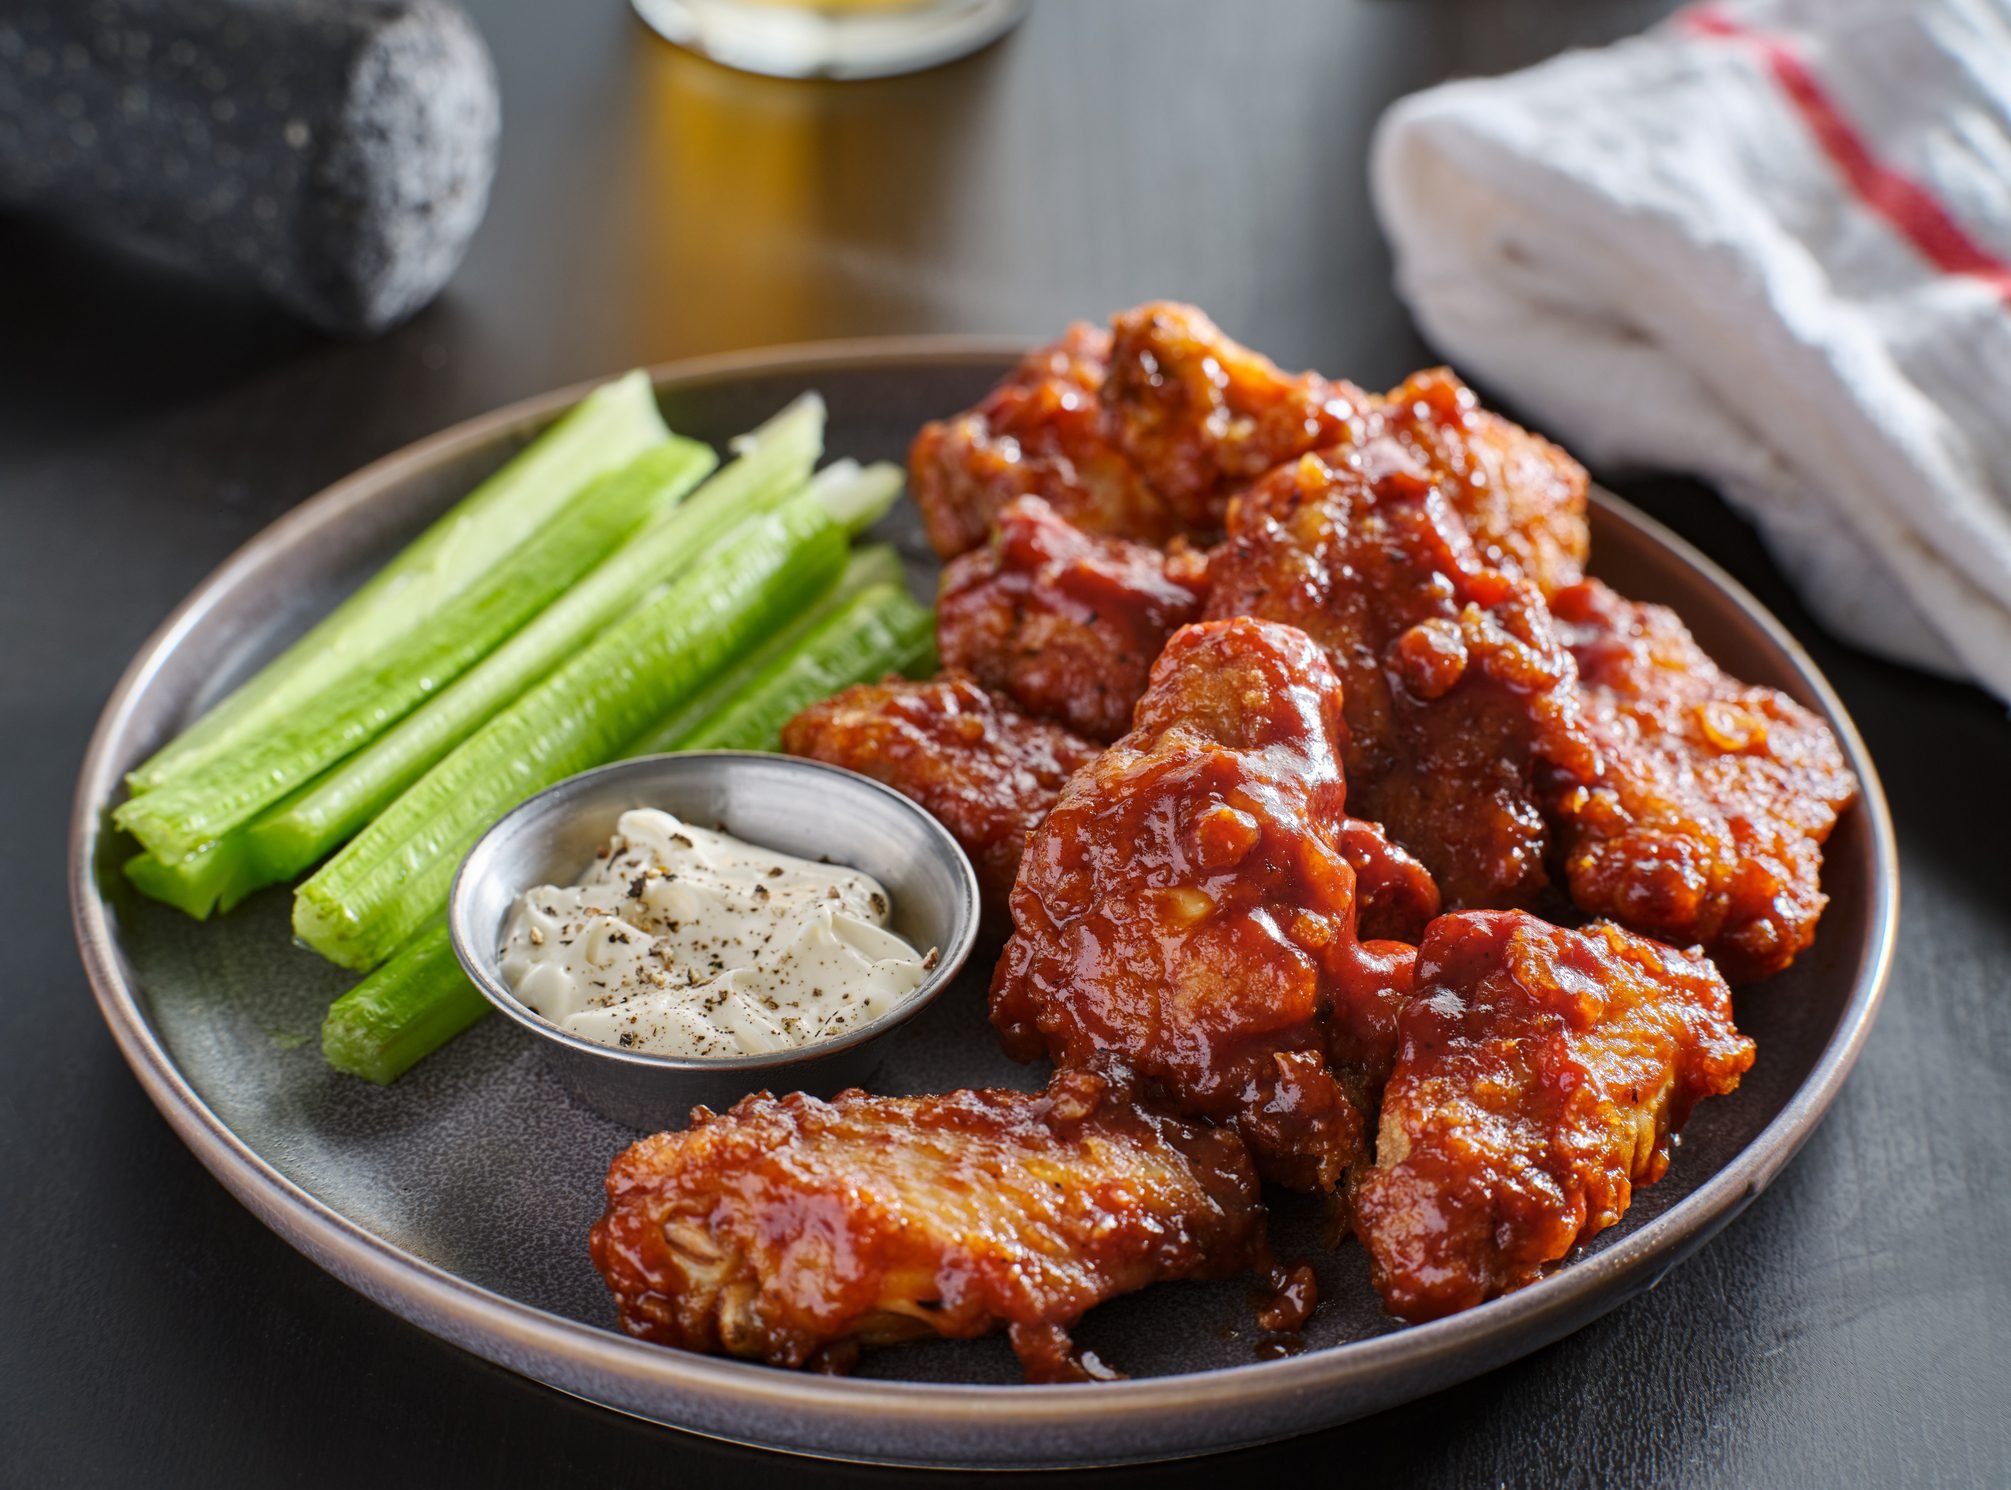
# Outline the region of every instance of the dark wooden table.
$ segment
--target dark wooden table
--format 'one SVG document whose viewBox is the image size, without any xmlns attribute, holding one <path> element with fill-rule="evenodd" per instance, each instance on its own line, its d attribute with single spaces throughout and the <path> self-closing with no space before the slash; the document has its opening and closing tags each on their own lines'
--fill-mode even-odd
<svg viewBox="0 0 2011 1490">
<path fill-rule="evenodd" d="M 1151 296 L 1189 297 L 1280 360 L 1384 385 L 1430 357 L 1398 301 L 1364 190 L 1363 151 L 1374 117 L 1397 94 L 1455 73 L 1500 70 L 1637 29 L 1671 7 L 1625 0 L 1314 0 L 1296 4 L 1051 0 L 993 52 L 914 78 L 836 87 L 779 84 L 725 73 L 653 41 L 615 0 L 482 0 L 506 100 L 504 163 L 486 226 L 446 299 L 394 336 L 357 346 L 322 341 L 245 299 L 198 289 L 29 223 L 0 222 L 0 781 L 5 988 L 0 990 L 0 1481 L 10 1485 L 719 1484 L 843 1482 L 867 1472 L 779 1460 L 627 1421 L 492 1369 L 385 1314 L 286 1248 L 210 1180 L 149 1106 L 100 1025 L 70 940 L 61 869 L 68 796 L 88 729 L 124 661 L 166 610 L 232 548 L 300 498 L 366 460 L 466 415 L 575 379 L 720 348 L 929 329 L 1040 334 Z M 2003 841 L 2011 824 L 2011 725 L 1983 695 L 1867 660 L 1816 632 L 1746 528 L 1695 485 L 1613 482 L 1735 570 L 1806 641 L 1853 709 L 1884 772 L 1903 846 L 1905 909 L 1898 966 L 1882 1020 L 1840 1103 L 1792 1168 L 1740 1221 L 1657 1290 L 1537 1356 L 1402 1411 L 1239 1458 L 1111 1474 L 1111 1483 L 1211 1484 L 1307 1469 L 1346 1483 L 2006 1485 L 2011 1479 L 2011 938 Z"/>
</svg>

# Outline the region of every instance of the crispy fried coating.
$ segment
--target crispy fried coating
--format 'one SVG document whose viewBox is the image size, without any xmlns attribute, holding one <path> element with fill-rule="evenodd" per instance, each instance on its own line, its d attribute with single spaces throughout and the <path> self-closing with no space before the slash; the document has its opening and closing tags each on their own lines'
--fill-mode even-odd
<svg viewBox="0 0 2011 1490">
<path fill-rule="evenodd" d="M 1440 483 L 1492 567 L 1518 568 L 1547 592 L 1580 578 L 1587 551 L 1586 472 L 1561 449 L 1480 407 L 1471 392 L 1444 368 L 1420 372 L 1384 397 L 1314 373 L 1290 374 L 1225 335 L 1194 306 L 1155 301 L 1114 316 L 1110 333 L 1077 323 L 1055 344 L 1031 354 L 975 409 L 925 427 L 910 450 L 911 487 L 936 550 L 946 560 L 982 544 L 1003 506 L 1020 495 L 1041 495 L 1066 519 L 1087 531 L 1163 546 L 1178 534 L 1204 546 L 1220 535 L 1230 497 L 1269 471 L 1308 452 L 1331 447 L 1356 451 L 1373 469 L 1410 468 Z"/>
<path fill-rule="evenodd" d="M 1404 469 L 1386 471 L 1373 480 L 1343 455 L 1307 456 L 1267 476 L 1234 504 L 1228 537 L 1211 558 L 1209 617 L 1251 615 L 1300 627 L 1322 645 L 1344 685 L 1346 774 L 1355 812 L 1380 824 L 1430 870 L 1449 908 L 1528 906 L 1545 889 L 1550 833 L 1538 802 L 1538 772 L 1567 771 L 1582 779 L 1594 768 L 1589 739 L 1577 718 L 1575 669 L 1533 584 L 1484 563 L 1439 487 Z"/>
<path fill-rule="evenodd" d="M 1818 717 L 1776 690 L 1744 684 L 1728 676 L 1704 653 L 1672 610 L 1628 601 L 1595 580 L 1559 593 L 1553 611 L 1581 672 L 1582 714 L 1599 748 L 1602 769 L 1594 782 L 1561 782 L 1551 797 L 1570 891 L 1579 907 L 1677 945 L 1702 945 L 1728 979 L 1742 983 L 1778 972 L 1811 943 L 1826 898 L 1819 887 L 1823 842 L 1858 788 L 1832 733 Z"/>
<path fill-rule="evenodd" d="M 788 753 L 820 760 L 866 774 L 917 801 L 943 824 L 969 855 L 978 874 L 987 920 L 996 931 L 1005 930 L 1007 903 L 1028 833 L 1042 820 L 1071 773 L 1094 757 L 1100 747 L 1058 725 L 1026 716 L 966 676 L 947 674 L 923 683 L 890 676 L 878 684 L 856 685 L 804 710 L 783 727 L 781 745 Z"/>
<path fill-rule="evenodd" d="M 930 544 L 946 560 L 984 543 L 1000 510 L 1016 497 L 1036 493 L 1082 529 L 1162 544 L 1184 530 L 1183 520 L 1109 439 L 1102 396 L 1111 351 L 1108 331 L 1077 322 L 1053 345 L 1031 352 L 974 409 L 924 426 L 911 446 L 909 491 L 921 512 Z"/>
<path fill-rule="evenodd" d="M 1189 532 L 1203 537 L 1221 528 L 1229 497 L 1280 464 L 1319 449 L 1357 450 L 1371 469 L 1410 468 L 1439 483 L 1488 563 L 1532 578 L 1545 593 L 1581 578 L 1590 543 L 1585 504 L 1590 481 L 1583 467 L 1555 445 L 1482 408 L 1472 392 L 1446 368 L 1424 369 L 1382 397 L 1314 373 L 1290 374 L 1224 335 L 1202 312 L 1190 306 L 1159 302 L 1114 316 L 1110 369 L 1103 391 L 1116 445 L 1187 520 Z"/>
<path fill-rule="evenodd" d="M 831 1101 L 755 1094 L 720 1116 L 698 1108 L 689 1129 L 646 1137 L 616 1159 L 607 1176 L 607 1211 L 591 1232 L 592 1259 L 616 1297 L 627 1333 L 693 1351 L 720 1352 L 788 1367 L 841 1361 L 845 1347 L 926 1337 L 971 1338 L 1005 1325 L 1030 1381 L 1061 1381 L 1112 1373 L 1072 1350 L 1068 1330 L 1096 1303 L 1162 1280 L 1229 1276 L 1261 1260 L 1264 1218 L 1250 1161 L 1232 1132 L 1188 1125 L 1138 1104 L 1127 1089 L 1091 1072 L 1060 1072 L 1043 1093 L 972 1090 L 915 1098 L 885 1098 L 850 1090 Z"/>
<path fill-rule="evenodd" d="M 1288 375 L 1264 356 L 1230 339 L 1197 307 L 1172 302 L 1152 302 L 1113 316 L 1109 373 L 1102 392 L 1112 444 L 1133 463 L 1198 544 L 1220 533 L 1230 496 L 1277 465 L 1319 447 L 1358 443 L 1368 431 L 1364 417 L 1373 400 L 1364 390 L 1311 373 Z"/>
<path fill-rule="evenodd" d="M 1022 497 L 1004 507 L 990 542 L 952 561 L 943 574 L 937 609 L 938 647 L 944 666 L 968 673 L 1036 715 L 1057 721 L 1085 736 L 1107 742 L 1126 732 L 1154 659 L 1174 630 L 1198 617 L 1205 592 L 1206 560 L 1179 541 L 1167 552 L 1124 539 L 1087 534 L 1064 520 L 1039 497 Z"/>
<path fill-rule="evenodd" d="M 1522 573 L 1547 596 L 1581 578 L 1591 542 L 1586 512 L 1589 477 L 1583 466 L 1556 445 L 1479 406 L 1477 398 L 1449 369 L 1420 370 L 1378 402 L 1369 423 L 1364 455 L 1372 466 L 1388 461 L 1391 444 L 1441 486 L 1488 566 Z"/>
<path fill-rule="evenodd" d="M 1241 618 L 1183 628 L 1165 647 L 1136 711 L 1134 729 L 1073 778 L 1029 845 L 1011 901 L 1015 929 L 994 974 L 991 1012 L 1010 1054 L 1082 1069 L 1114 1064 L 1135 1073 L 1187 1114 L 1235 1122 L 1266 1176 L 1302 1189 L 1330 1189 L 1364 1148 L 1361 1104 L 1329 1064 L 1329 1044 L 1362 1006 L 1371 1025 L 1407 990 L 1411 947 L 1356 938 L 1356 877 L 1337 843 L 1346 797 L 1337 757 L 1341 696 L 1332 670 L 1311 640 L 1292 628 Z"/>
<path fill-rule="evenodd" d="M 1402 1008 L 1397 1063 L 1383 1095 L 1375 1165 L 1352 1189 L 1356 1228 L 1370 1256 L 1374 1283 L 1391 1313 L 1412 1321 L 1444 1316 L 1533 1282 L 1571 1249 L 1623 1217 L 1635 1187 L 1659 1180 L 1670 1161 L 1670 1140 L 1702 1097 L 1729 1093 L 1753 1062 L 1754 1046 L 1733 1027 L 1729 989 L 1708 962 L 1603 923 L 1569 932 L 1517 911 L 1448 915 L 1433 923 L 1418 952 L 1415 996 Z"/>
</svg>

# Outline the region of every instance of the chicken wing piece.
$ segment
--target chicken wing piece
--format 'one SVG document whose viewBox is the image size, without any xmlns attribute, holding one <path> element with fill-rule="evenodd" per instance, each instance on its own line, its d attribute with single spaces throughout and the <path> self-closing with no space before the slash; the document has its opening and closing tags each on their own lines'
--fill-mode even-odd
<svg viewBox="0 0 2011 1490">
<path fill-rule="evenodd" d="M 1062 519 L 1039 497 L 1022 497 L 1005 507 L 990 542 L 952 561 L 943 574 L 937 609 L 938 647 L 944 665 L 1006 694 L 1030 712 L 1056 721 L 1090 738 L 1107 742 L 1126 732 L 1154 659 L 1174 630 L 1199 616 L 1205 588 L 1206 560 L 1177 540 L 1169 553 L 1124 539 L 1087 534 Z"/>
<path fill-rule="evenodd" d="M 923 426 L 910 449 L 910 491 L 922 515 L 930 543 L 945 561 L 984 543 L 1002 507 L 1018 496 L 1037 493 L 1080 528 L 1162 544 L 1186 529 L 1184 520 L 1110 442 L 1101 395 L 1109 364 L 1110 336 L 1105 330 L 1077 322 L 1055 344 L 1029 353 L 1006 379 L 970 411 Z"/>
<path fill-rule="evenodd" d="M 1698 1099 L 1731 1092 L 1754 1059 L 1754 1045 L 1733 1026 L 1729 990 L 1710 963 L 1602 923 L 1569 932 L 1519 912 L 1446 915 L 1433 924 L 1418 952 L 1415 994 L 1400 1013 L 1398 1061 L 1383 1095 L 1375 1165 L 1352 1189 L 1355 1224 L 1370 1257 L 1373 1280 L 1391 1314 L 1414 1321 L 1444 1316 L 1535 1281 L 1550 1264 L 1625 1215 L 1634 1187 L 1659 1180 L 1670 1161 L 1670 1135 L 1682 1127 Z"/>
<path fill-rule="evenodd" d="M 1781 693 L 1731 679 L 1704 653 L 1672 610 L 1628 601 L 1595 580 L 1559 593 L 1553 608 L 1581 674 L 1584 719 L 1600 751 L 1602 770 L 1593 784 L 1564 783 L 1552 799 L 1571 895 L 1581 908 L 1678 945 L 1701 945 L 1735 984 L 1778 973 L 1811 943 L 1826 898 L 1818 888 L 1824 841 L 1858 789 L 1834 736 L 1820 719 Z"/>
<path fill-rule="evenodd" d="M 920 803 L 947 828 L 969 855 L 977 871 L 988 923 L 998 932 L 1006 929 L 1008 900 L 1028 833 L 1042 820 L 1072 772 L 1096 756 L 1099 746 L 1055 724 L 1025 716 L 966 676 L 947 674 L 923 683 L 890 677 L 880 683 L 854 686 L 797 714 L 783 729 L 781 743 L 786 752 L 820 760 L 869 775 Z"/>
<path fill-rule="evenodd" d="M 1370 420 L 1366 455 L 1371 466 L 1389 458 L 1379 446 L 1388 441 L 1443 488 L 1487 565 L 1531 578 L 1546 597 L 1581 578 L 1591 542 L 1586 512 L 1589 477 L 1583 466 L 1556 445 L 1480 407 L 1474 394 L 1447 368 L 1419 371 L 1379 401 Z"/>
<path fill-rule="evenodd" d="M 697 1108 L 690 1129 L 644 1138 L 616 1159 L 607 1177 L 608 1208 L 591 1233 L 592 1259 L 618 1300 L 621 1325 L 629 1334 L 690 1350 L 758 1359 L 777 1366 L 840 1365 L 855 1346 L 925 1337 L 970 1338 L 1004 1325 L 1030 1381 L 1062 1381 L 1112 1374 L 1071 1347 L 1068 1331 L 1095 1304 L 1160 1280 L 1227 1277 L 1262 1260 L 1264 1215 L 1250 1161 L 1232 1131 L 1188 1125 L 1140 1105 L 1125 1088 L 1091 1072 L 1061 1072 L 1042 1093 L 979 1090 L 897 1100 L 849 1090 L 828 1103 L 806 1096 L 751 1096 L 720 1116 Z"/>
<path fill-rule="evenodd" d="M 1085 530 L 1162 546 L 1178 534 L 1204 546 L 1220 535 L 1230 497 L 1266 472 L 1311 451 L 1331 447 L 1356 450 L 1375 468 L 1407 467 L 1438 481 L 1492 566 L 1519 569 L 1547 592 L 1578 579 L 1587 553 L 1586 472 L 1561 449 L 1478 406 L 1473 394 L 1444 368 L 1421 372 L 1384 397 L 1314 373 L 1290 374 L 1228 337 L 1195 307 L 1157 301 L 1114 316 L 1110 334 L 1078 323 L 1059 342 L 1031 355 L 974 410 L 924 427 L 911 452 L 911 487 L 938 552 L 947 560 L 981 544 L 1005 503 L 1028 493 L 1046 498 L 1063 517 Z"/>
<path fill-rule="evenodd" d="M 1011 900 L 1014 930 L 993 976 L 991 1013 L 1010 1053 L 1023 1060 L 1047 1054 L 1062 1068 L 1122 1067 L 1188 1114 L 1236 1123 L 1264 1174 L 1299 1189 L 1330 1189 L 1363 1149 L 1363 1112 L 1327 1061 L 1332 1029 L 1364 1004 L 1379 1012 L 1407 991 L 1411 947 L 1356 939 L 1356 878 L 1337 842 L 1346 797 L 1337 757 L 1341 694 L 1331 669 L 1312 641 L 1292 628 L 1235 618 L 1181 629 L 1162 651 L 1130 732 L 1074 777 L 1029 844 Z"/>
<path fill-rule="evenodd" d="M 1372 396 L 1350 383 L 1331 381 L 1314 373 L 1286 374 L 1266 357 L 1230 339 L 1198 307 L 1155 301 L 1113 316 L 1110 367 L 1102 393 L 1112 442 L 1164 498 L 1195 543 L 1209 542 L 1220 533 L 1230 496 L 1277 465 L 1312 450 L 1336 444 L 1357 444 L 1368 435 Z"/>
<path fill-rule="evenodd" d="M 1231 512 L 1229 536 L 1211 557 L 1209 616 L 1251 615 L 1300 627 L 1322 645 L 1344 685 L 1346 774 L 1353 807 L 1425 863 L 1450 908 L 1529 906 L 1546 886 L 1550 832 L 1538 804 L 1537 777 L 1554 771 L 1587 780 L 1597 761 L 1577 712 L 1575 667 L 1533 585 L 1482 561 L 1440 488 L 1407 470 L 1389 470 L 1373 481 L 1343 453 L 1328 452 L 1278 469 L 1240 498 Z"/>
</svg>

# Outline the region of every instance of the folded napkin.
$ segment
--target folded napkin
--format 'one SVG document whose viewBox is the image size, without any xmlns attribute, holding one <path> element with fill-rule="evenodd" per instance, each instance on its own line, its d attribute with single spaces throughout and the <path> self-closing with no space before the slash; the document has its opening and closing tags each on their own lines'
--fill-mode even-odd
<svg viewBox="0 0 2011 1490">
<path fill-rule="evenodd" d="M 2011 0 L 1731 0 L 1689 8 L 1649 33 L 1603 50 L 1572 52 L 1508 78 L 1448 83 L 1397 103 L 1382 122 L 1371 157 L 1375 203 L 1397 254 L 1399 288 L 1442 351 L 1596 465 L 1672 468 L 1703 476 L 1756 524 L 1813 609 L 1834 631 L 1880 654 L 1976 681 L 2011 701 Z"/>
</svg>

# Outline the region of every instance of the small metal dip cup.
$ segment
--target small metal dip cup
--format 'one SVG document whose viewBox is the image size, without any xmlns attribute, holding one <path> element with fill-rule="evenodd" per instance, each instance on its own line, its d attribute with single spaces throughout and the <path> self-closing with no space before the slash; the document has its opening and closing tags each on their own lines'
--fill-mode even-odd
<svg viewBox="0 0 2011 1490">
<path fill-rule="evenodd" d="M 822 763 L 780 755 L 718 751 L 663 755 L 624 761 L 569 778 L 526 800 L 491 827 L 466 855 L 452 888 L 448 914 L 452 945 L 472 981 L 499 1011 L 538 1039 L 555 1074 L 572 1096 L 614 1121 L 645 1131 L 682 1126 L 697 1103 L 721 1110 L 756 1090 L 827 1095 L 870 1079 L 885 1053 L 885 1038 L 928 1006 L 960 972 L 978 935 L 978 884 L 968 857 L 944 828 L 916 803 L 867 777 Z M 572 884 L 614 835 L 621 813 L 644 806 L 662 809 L 698 826 L 718 828 L 754 845 L 862 871 L 885 885 L 891 900 L 891 929 L 924 953 L 936 948 L 937 963 L 908 998 L 879 1018 L 838 1038 L 773 1053 L 724 1057 L 674 1057 L 605 1045 L 571 1034 L 519 1002 L 501 976 L 499 953 L 506 919 L 519 897 L 531 887 Z"/>
</svg>

